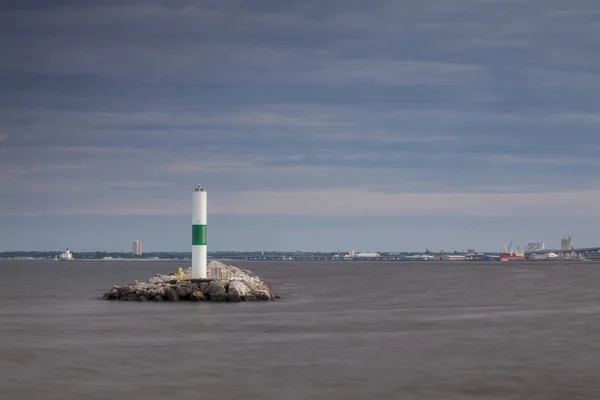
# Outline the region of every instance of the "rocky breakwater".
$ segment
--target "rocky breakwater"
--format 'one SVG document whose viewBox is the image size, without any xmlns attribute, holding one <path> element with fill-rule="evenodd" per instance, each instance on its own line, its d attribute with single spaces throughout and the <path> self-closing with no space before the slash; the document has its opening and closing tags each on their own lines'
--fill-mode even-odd
<svg viewBox="0 0 600 400">
<path fill-rule="evenodd" d="M 224 264 L 218 261 L 211 261 L 207 267 L 208 279 L 191 279 L 191 268 L 184 271 L 184 278 L 178 281 L 177 274 L 165 275 L 158 274 L 144 282 L 133 281 L 132 283 L 120 286 L 116 285 L 108 292 L 103 295 L 104 300 L 141 301 L 212 301 L 221 302 L 226 301 L 233 302 L 262 300 L 266 301 L 281 298 L 270 290 L 267 285 L 256 276 L 252 276 L 249 271 L 233 266 Z"/>
</svg>

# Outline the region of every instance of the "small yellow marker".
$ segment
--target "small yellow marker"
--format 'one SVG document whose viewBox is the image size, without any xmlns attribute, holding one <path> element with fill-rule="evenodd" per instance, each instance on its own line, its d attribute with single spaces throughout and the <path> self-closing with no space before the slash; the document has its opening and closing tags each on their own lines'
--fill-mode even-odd
<svg viewBox="0 0 600 400">
<path fill-rule="evenodd" d="M 177 280 L 181 280 L 182 276 L 182 268 L 180 268 L 182 267 L 178 268 L 177 273 Z"/>
</svg>

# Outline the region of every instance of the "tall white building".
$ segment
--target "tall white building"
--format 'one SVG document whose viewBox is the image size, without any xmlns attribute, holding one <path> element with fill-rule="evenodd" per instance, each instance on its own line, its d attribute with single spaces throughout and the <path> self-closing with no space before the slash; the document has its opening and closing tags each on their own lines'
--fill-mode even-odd
<svg viewBox="0 0 600 400">
<path fill-rule="evenodd" d="M 545 243 L 541 242 L 531 242 L 529 243 L 528 243 L 526 248 L 526 252 L 533 252 L 544 251 L 545 249 Z"/>
<path fill-rule="evenodd" d="M 573 249 L 572 239 L 570 235 L 566 238 L 563 238 L 561 241 L 561 250 L 569 250 Z"/>
<path fill-rule="evenodd" d="M 142 241 L 140 240 L 134 240 L 133 243 L 133 249 L 132 251 L 133 255 L 142 255 Z"/>
</svg>

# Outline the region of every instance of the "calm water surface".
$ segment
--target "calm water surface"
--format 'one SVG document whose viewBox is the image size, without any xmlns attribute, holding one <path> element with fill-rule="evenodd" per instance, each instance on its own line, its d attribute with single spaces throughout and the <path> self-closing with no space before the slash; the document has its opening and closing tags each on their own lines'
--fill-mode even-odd
<svg viewBox="0 0 600 400">
<path fill-rule="evenodd" d="M 264 278 L 284 300 L 265 303 L 141 303 L 100 301 L 99 297 L 112 286 L 174 270 L 181 264 L 170 262 L 82 262 L 0 261 L 0 399 L 190 399 L 195 398 L 230 399 L 236 398 L 297 399 L 600 399 L 600 264 L 588 263 L 374 263 L 237 263 Z"/>
</svg>

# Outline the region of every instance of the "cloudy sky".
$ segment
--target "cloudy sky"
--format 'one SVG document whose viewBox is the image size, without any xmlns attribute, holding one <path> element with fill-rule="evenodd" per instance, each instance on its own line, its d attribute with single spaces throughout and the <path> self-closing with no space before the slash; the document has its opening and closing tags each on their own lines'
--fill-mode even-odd
<svg viewBox="0 0 600 400">
<path fill-rule="evenodd" d="M 501 250 L 506 242 L 545 241 L 549 247 L 558 247 L 561 236 L 573 235 L 575 246 L 600 246 L 600 4 L 597 0 L 311 0 L 300 2 L 272 0 L 176 0 L 160 1 L 4 0 L 0 6 L 0 250 L 27 249 L 130 250 L 132 239 L 142 239 L 145 250 L 189 250 L 191 193 L 198 182 L 209 191 L 209 249 L 344 250 L 402 251 L 447 248 Z"/>
</svg>

